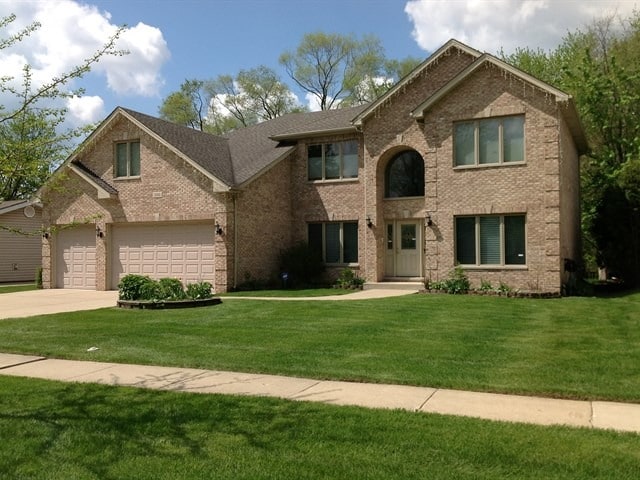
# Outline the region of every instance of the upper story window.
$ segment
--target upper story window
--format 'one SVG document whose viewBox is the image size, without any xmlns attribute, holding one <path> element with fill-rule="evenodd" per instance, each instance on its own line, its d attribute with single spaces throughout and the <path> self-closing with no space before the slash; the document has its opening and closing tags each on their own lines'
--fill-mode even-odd
<svg viewBox="0 0 640 480">
<path fill-rule="evenodd" d="M 140 141 L 132 141 L 128 142 L 117 143 L 115 147 L 115 177 L 135 177 L 140 176 Z"/>
<path fill-rule="evenodd" d="M 463 265 L 493 266 L 510 265 L 526 265 L 525 215 L 512 215 L 504 216 L 492 215 L 490 216 L 463 216 L 455 218 L 456 258 L 456 263 Z"/>
<path fill-rule="evenodd" d="M 471 166 L 520 162 L 524 162 L 524 115 L 484 119 L 457 123 L 454 127 L 454 166 Z"/>
<path fill-rule="evenodd" d="M 423 160 L 419 153 L 413 150 L 408 150 L 395 155 L 388 164 L 385 171 L 385 198 L 409 197 L 424 196 L 425 192 L 425 182 L 424 175 L 425 169 Z"/>
<path fill-rule="evenodd" d="M 349 179 L 358 177 L 358 140 L 350 140 L 348 141 L 310 145 L 308 147 L 308 180 L 326 180 Z"/>
</svg>

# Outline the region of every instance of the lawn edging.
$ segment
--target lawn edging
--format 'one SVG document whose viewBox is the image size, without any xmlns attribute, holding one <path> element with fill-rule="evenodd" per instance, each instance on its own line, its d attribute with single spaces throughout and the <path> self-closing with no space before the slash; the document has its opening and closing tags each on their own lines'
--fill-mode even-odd
<svg viewBox="0 0 640 480">
<path fill-rule="evenodd" d="M 190 308 L 216 305 L 221 303 L 223 301 L 218 297 L 211 297 L 213 298 L 199 299 L 171 300 L 155 301 L 129 300 L 117 300 L 117 306 L 121 308 L 136 309 L 169 309 Z"/>
</svg>

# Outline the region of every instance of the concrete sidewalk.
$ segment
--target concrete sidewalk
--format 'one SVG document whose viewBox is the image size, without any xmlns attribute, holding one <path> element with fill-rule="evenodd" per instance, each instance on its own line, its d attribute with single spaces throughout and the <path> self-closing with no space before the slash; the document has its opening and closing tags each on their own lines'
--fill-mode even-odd
<svg viewBox="0 0 640 480">
<path fill-rule="evenodd" d="M 633 432 L 640 432 L 640 404 L 629 404 L 595 401 L 579 401 L 460 391 L 408 386 L 329 381 L 268 375 L 193 369 L 50 359 L 42 357 L 7 354 L 0 354 L 0 375 L 29 377 L 63 381 L 137 387 L 182 392 L 278 397 L 283 399 L 321 402 L 338 405 L 353 405 L 371 408 L 400 409 L 409 411 L 475 417 L 484 419 L 545 425 L 562 425 Z"/>
<path fill-rule="evenodd" d="M 311 297 L 262 297 L 258 295 L 254 296 L 221 296 L 222 301 L 231 300 L 263 300 L 286 301 L 317 301 L 336 300 L 340 301 L 355 300 L 360 300 L 393 297 L 418 293 L 420 290 L 419 288 L 411 289 L 390 289 L 377 288 L 379 289 L 361 290 L 357 290 L 346 294 Z"/>
</svg>

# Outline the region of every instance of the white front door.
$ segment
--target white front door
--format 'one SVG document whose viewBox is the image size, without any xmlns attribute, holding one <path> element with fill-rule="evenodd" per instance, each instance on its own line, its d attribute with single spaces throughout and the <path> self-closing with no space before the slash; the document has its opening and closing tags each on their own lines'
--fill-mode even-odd
<svg viewBox="0 0 640 480">
<path fill-rule="evenodd" d="M 386 267 L 385 275 L 388 277 L 422 277 L 422 247 L 421 222 L 414 220 L 398 220 L 387 224 Z"/>
</svg>

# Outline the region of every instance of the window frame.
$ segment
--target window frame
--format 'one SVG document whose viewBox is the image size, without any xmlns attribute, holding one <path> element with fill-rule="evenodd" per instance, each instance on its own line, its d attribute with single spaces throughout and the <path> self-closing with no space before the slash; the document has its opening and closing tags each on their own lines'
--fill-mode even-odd
<svg viewBox="0 0 640 480">
<path fill-rule="evenodd" d="M 514 214 L 490 215 L 458 215 L 454 217 L 454 256 L 455 264 L 464 268 L 503 269 L 526 269 L 528 256 L 527 253 L 527 216 L 523 213 L 512 213 Z M 482 240 L 481 219 L 494 219 L 499 218 L 499 249 L 500 259 L 499 263 L 482 263 L 483 250 L 482 249 Z M 507 263 L 507 239 L 505 223 L 505 219 L 514 217 L 522 218 L 522 230 L 524 253 L 523 251 L 524 259 L 523 263 Z M 458 235 L 459 228 L 458 219 L 474 219 L 474 237 L 473 241 L 474 249 L 475 263 L 460 263 L 458 249 L 460 242 Z"/>
<path fill-rule="evenodd" d="M 330 142 L 314 143 L 307 144 L 307 160 L 306 164 L 307 170 L 307 181 L 312 182 L 325 182 L 348 181 L 353 181 L 358 180 L 359 176 L 360 156 L 360 142 L 356 139 L 351 139 L 347 140 L 343 140 Z M 337 145 L 339 150 L 338 156 L 339 177 L 327 177 L 327 153 L 329 145 Z M 345 176 L 345 144 L 354 143 L 356 148 L 356 167 L 355 176 Z M 310 156 L 309 152 L 312 147 L 321 147 L 321 170 L 322 176 L 319 178 L 311 178 L 310 173 Z"/>
<path fill-rule="evenodd" d="M 526 163 L 526 121 L 524 113 L 515 115 L 509 115 L 483 118 L 454 122 L 453 127 L 452 143 L 453 157 L 452 161 L 454 169 L 480 168 L 500 166 L 517 165 L 521 165 Z M 512 161 L 505 161 L 505 149 L 504 122 L 511 119 L 521 119 L 522 125 L 522 160 Z M 481 125 L 487 125 L 492 122 L 498 122 L 498 161 L 494 162 L 481 162 L 481 150 L 480 137 Z M 457 135 L 456 132 L 458 127 L 464 125 L 473 125 L 473 131 L 474 135 L 473 144 L 473 149 L 474 163 L 470 164 L 458 164 L 456 140 Z"/>
<path fill-rule="evenodd" d="M 384 170 L 384 200 L 412 199 L 417 198 L 423 198 L 426 194 L 426 189 L 425 174 L 426 168 L 424 159 L 418 151 L 411 149 L 406 149 L 395 154 L 387 163 Z M 391 190 L 392 168 L 396 162 L 400 160 L 402 156 L 408 154 L 413 155 L 413 160 L 420 160 L 421 164 L 421 188 L 422 192 L 417 195 L 398 195 L 390 196 Z"/>
<path fill-rule="evenodd" d="M 118 179 L 139 178 L 141 175 L 141 144 L 139 138 L 134 140 L 120 141 L 114 143 L 114 179 Z M 119 145 L 126 145 L 126 175 L 119 175 L 119 151 Z M 137 166 L 138 172 L 136 175 L 131 175 L 132 167 L 132 145 L 138 144 L 138 156 L 137 160 L 138 164 Z"/>
<path fill-rule="evenodd" d="M 307 225 L 307 242 L 309 245 L 318 243 L 316 242 L 311 242 L 310 233 L 311 226 L 321 226 L 321 251 L 321 259 L 324 264 L 330 266 L 357 266 L 359 263 L 358 259 L 360 251 L 359 246 L 359 221 L 342 221 L 340 222 L 309 222 Z M 338 225 L 339 231 L 339 262 L 327 262 L 327 225 Z M 345 262 L 345 225 L 355 225 L 355 238 L 350 240 L 355 240 L 355 247 L 356 258 L 355 262 Z"/>
</svg>

